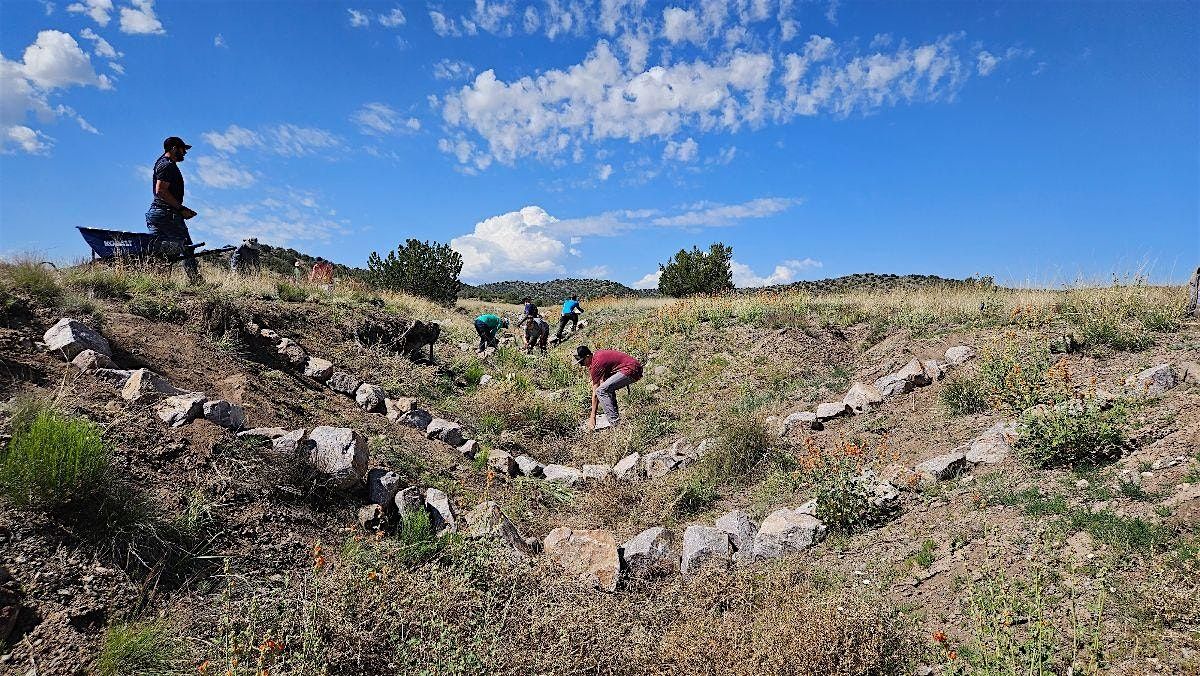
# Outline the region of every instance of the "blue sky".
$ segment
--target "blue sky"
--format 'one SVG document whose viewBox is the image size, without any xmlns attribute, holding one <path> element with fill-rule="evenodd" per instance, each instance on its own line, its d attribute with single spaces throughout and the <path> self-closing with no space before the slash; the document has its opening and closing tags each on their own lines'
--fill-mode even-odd
<svg viewBox="0 0 1200 676">
<path fill-rule="evenodd" d="M 194 239 L 222 245 L 249 236 L 356 265 L 410 237 L 449 242 L 464 255 L 466 282 L 595 275 L 645 287 L 674 250 L 719 240 L 735 247 L 735 282 L 748 286 L 865 272 L 991 275 L 1010 283 L 1050 283 L 1148 270 L 1154 280 L 1182 280 L 1200 260 L 1200 9 L 1197 3 L 1036 3 L 896 2 L 533 0 L 411 3 L 97 0 L 3 1 L 0 13 L 0 253 L 36 250 L 62 260 L 87 253 L 74 225 L 142 231 L 150 194 L 148 173 L 167 135 L 180 135 L 195 146 L 183 164 Z"/>
</svg>

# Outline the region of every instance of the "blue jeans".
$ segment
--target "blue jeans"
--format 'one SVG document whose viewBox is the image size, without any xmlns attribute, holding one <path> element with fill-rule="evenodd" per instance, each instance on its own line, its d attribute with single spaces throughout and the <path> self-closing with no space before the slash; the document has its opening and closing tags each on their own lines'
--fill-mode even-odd
<svg viewBox="0 0 1200 676">
<path fill-rule="evenodd" d="M 187 227 L 181 214 L 152 204 L 146 215 L 147 229 L 156 236 L 156 245 L 160 251 L 170 254 L 189 254 L 193 251 L 190 247 L 192 241 Z M 194 282 L 200 279 L 196 257 L 188 256 L 182 259 L 183 267 L 190 280 Z"/>
</svg>

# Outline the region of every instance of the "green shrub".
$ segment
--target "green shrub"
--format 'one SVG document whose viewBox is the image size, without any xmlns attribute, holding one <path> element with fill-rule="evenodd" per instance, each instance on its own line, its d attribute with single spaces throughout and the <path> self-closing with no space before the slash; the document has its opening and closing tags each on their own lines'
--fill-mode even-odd
<svg viewBox="0 0 1200 676">
<path fill-rule="evenodd" d="M 857 479 L 860 473 L 857 464 L 846 458 L 825 461 L 815 472 L 815 497 L 817 501 L 816 515 L 831 531 L 843 533 L 852 533 L 868 526 L 874 521 L 874 515 L 865 486 Z"/>
<path fill-rule="evenodd" d="M 486 372 L 485 368 L 479 362 L 473 362 L 465 368 L 463 375 L 464 379 L 470 387 L 478 386 Z"/>
<path fill-rule="evenodd" d="M 735 412 L 725 416 L 720 420 L 715 444 L 710 444 L 702 462 L 711 472 L 714 477 L 722 479 L 739 479 L 751 474 L 757 470 L 784 467 L 788 464 L 788 457 L 780 452 L 775 435 L 771 434 L 763 420 L 757 416 Z"/>
<path fill-rule="evenodd" d="M 937 543 L 933 540 L 927 539 L 922 542 L 920 550 L 914 556 L 914 561 L 919 567 L 927 569 L 935 562 L 935 554 L 937 547 Z"/>
<path fill-rule="evenodd" d="M 956 376 L 947 381 L 939 394 L 939 398 L 942 405 L 951 415 L 969 415 L 983 412 L 990 408 L 986 389 L 974 378 Z"/>
<path fill-rule="evenodd" d="M 396 532 L 397 538 L 401 546 L 401 558 L 408 565 L 414 565 L 427 560 L 440 551 L 445 543 L 445 538 L 437 537 L 429 513 L 423 509 L 418 509 L 402 516 Z"/>
<path fill-rule="evenodd" d="M 1124 439 L 1124 411 L 1122 406 L 1103 411 L 1091 401 L 1080 406 L 1062 405 L 1040 410 L 1031 410 L 1021 416 L 1016 449 L 1025 460 L 1038 467 L 1047 468 L 1097 465 L 1120 455 Z"/>
<path fill-rule="evenodd" d="M 1142 351 L 1153 345 L 1153 340 L 1140 325 L 1132 321 L 1110 315 L 1085 315 L 1078 323 L 1082 341 L 1085 346 L 1102 346 L 1121 351 Z"/>
<path fill-rule="evenodd" d="M 302 286 L 285 281 L 276 281 L 276 287 L 277 295 L 280 301 L 287 302 L 306 302 L 309 298 L 309 292 Z"/>
<path fill-rule="evenodd" d="M 0 490 L 7 501 L 20 507 L 52 510 L 89 499 L 104 489 L 111 469 L 111 452 L 108 444 L 102 439 L 100 427 L 84 419 L 64 415 L 43 402 L 30 400 L 19 404 L 13 416 L 12 437 L 6 449 L 0 452 Z"/>
<path fill-rule="evenodd" d="M 1087 509 L 1076 509 L 1069 515 L 1070 529 L 1086 531 L 1098 541 L 1108 545 L 1122 552 L 1138 551 L 1149 554 L 1166 547 L 1174 542 L 1176 536 L 1171 529 L 1165 525 L 1148 522 L 1138 517 L 1131 518 L 1118 515 L 1110 511 L 1102 511 L 1094 513 Z"/>
<path fill-rule="evenodd" d="M 1042 342 L 1023 340 L 1011 337 L 989 346 L 980 353 L 976 381 L 994 407 L 1019 413 L 1039 403 L 1052 403 L 1064 399 L 1062 369 L 1053 367 L 1049 347 Z"/>
<path fill-rule="evenodd" d="M 680 297 L 698 294 L 715 294 L 733 290 L 731 266 L 732 248 L 721 243 L 713 243 L 707 253 L 695 247 L 690 252 L 685 249 L 678 251 L 668 263 L 660 265 L 659 291 L 664 295 Z"/>
<path fill-rule="evenodd" d="M 681 515 L 688 515 L 697 513 L 707 508 L 717 501 L 720 496 L 713 481 L 702 473 L 692 476 L 681 488 L 674 503 L 675 511 Z"/>
<path fill-rule="evenodd" d="M 122 624 L 111 627 L 106 631 L 96 667 L 99 676 L 127 676 L 135 674 L 139 676 L 166 676 L 180 673 L 186 666 L 180 647 L 163 623 Z"/>
<path fill-rule="evenodd" d="M 453 305 L 461 285 L 459 278 L 463 264 L 462 257 L 447 244 L 409 239 L 382 258 L 374 251 L 369 256 L 366 276 L 368 282 L 380 288 L 389 289 L 427 298 L 438 303 Z"/>
<path fill-rule="evenodd" d="M 196 315 L 204 329 L 212 335 L 217 336 L 224 336 L 230 334 L 238 335 L 244 323 L 241 310 L 232 295 L 213 290 L 201 295 L 198 301 L 198 311 Z"/>
</svg>

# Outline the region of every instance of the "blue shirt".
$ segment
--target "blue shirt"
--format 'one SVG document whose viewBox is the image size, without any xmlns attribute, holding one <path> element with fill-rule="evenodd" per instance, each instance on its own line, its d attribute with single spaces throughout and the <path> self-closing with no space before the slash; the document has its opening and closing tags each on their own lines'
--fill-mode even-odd
<svg viewBox="0 0 1200 676">
<path fill-rule="evenodd" d="M 562 312 L 564 315 L 570 313 L 579 306 L 579 302 L 575 300 L 572 299 L 564 301 L 563 306 Z"/>
</svg>

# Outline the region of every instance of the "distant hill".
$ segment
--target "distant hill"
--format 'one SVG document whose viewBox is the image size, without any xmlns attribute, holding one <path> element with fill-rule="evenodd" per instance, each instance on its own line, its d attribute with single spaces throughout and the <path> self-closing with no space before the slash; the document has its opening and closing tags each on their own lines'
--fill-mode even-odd
<svg viewBox="0 0 1200 676">
<path fill-rule="evenodd" d="M 460 298 L 475 298 L 487 300 L 500 300 L 516 303 L 524 297 L 531 297 L 538 305 L 547 305 L 556 303 L 575 294 L 581 299 L 588 299 L 601 297 L 654 296 L 658 295 L 657 290 L 637 290 L 614 281 L 594 279 L 558 279 L 544 282 L 510 281 L 495 282 L 473 286 L 464 284 L 459 293 Z"/>
<path fill-rule="evenodd" d="M 913 289 L 928 286 L 966 286 L 992 288 L 996 286 L 992 277 L 960 279 L 946 278 L 935 275 L 909 274 L 903 275 L 871 273 L 857 273 L 835 278 L 800 281 L 784 285 L 778 285 L 753 289 L 743 289 L 743 291 L 802 291 L 815 294 L 828 293 L 837 293 L 863 289 L 878 290 Z"/>
</svg>

